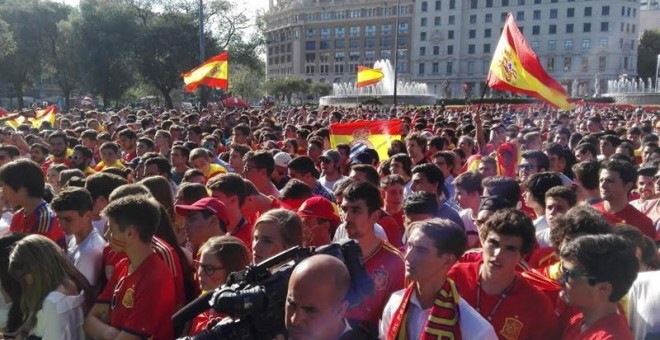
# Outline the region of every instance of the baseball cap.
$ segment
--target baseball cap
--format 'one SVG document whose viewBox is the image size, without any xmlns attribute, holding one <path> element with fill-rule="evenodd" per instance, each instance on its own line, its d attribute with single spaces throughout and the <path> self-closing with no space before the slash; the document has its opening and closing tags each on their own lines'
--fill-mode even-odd
<svg viewBox="0 0 660 340">
<path fill-rule="evenodd" d="M 362 164 L 369 164 L 369 165 L 373 164 L 374 160 L 374 159 L 370 153 L 363 151 L 355 155 L 355 156 L 351 157 L 351 161 L 350 163 L 351 165 Z"/>
<path fill-rule="evenodd" d="M 325 150 L 319 158 L 324 158 L 329 160 L 335 163 L 339 163 L 341 157 L 339 152 L 333 149 L 329 149 L 331 150 Z"/>
<path fill-rule="evenodd" d="M 274 158 L 275 166 L 282 167 L 287 167 L 292 158 L 287 152 L 279 152 L 272 158 Z"/>
<path fill-rule="evenodd" d="M 304 201 L 296 213 L 301 217 L 309 217 L 322 218 L 330 221 L 334 223 L 339 223 L 340 221 L 339 215 L 335 205 L 332 202 L 325 198 L 320 196 L 314 196 Z"/>
<path fill-rule="evenodd" d="M 186 215 L 192 212 L 209 211 L 215 214 L 218 218 L 221 221 L 227 226 L 229 222 L 228 216 L 227 209 L 224 203 L 217 198 L 213 197 L 206 197 L 201 199 L 190 205 L 176 205 L 175 210 L 178 215 Z"/>
</svg>

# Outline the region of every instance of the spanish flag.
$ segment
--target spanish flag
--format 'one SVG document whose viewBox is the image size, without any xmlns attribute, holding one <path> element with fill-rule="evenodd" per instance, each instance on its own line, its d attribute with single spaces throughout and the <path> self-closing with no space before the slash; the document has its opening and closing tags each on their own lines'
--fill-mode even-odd
<svg viewBox="0 0 660 340">
<path fill-rule="evenodd" d="M 379 69 L 375 69 L 362 66 L 358 66 L 357 79 L 357 87 L 359 88 L 371 85 L 377 84 L 384 76 L 383 72 Z"/>
<path fill-rule="evenodd" d="M 491 63 L 487 81 L 489 87 L 499 90 L 525 94 L 537 98 L 562 109 L 571 109 L 575 106 L 568 101 L 568 97 L 563 87 L 545 72 L 540 61 L 531 48 L 518 28 L 511 13 L 509 13 Z"/>
<path fill-rule="evenodd" d="M 339 144 L 345 143 L 351 145 L 351 154 L 355 154 L 367 148 L 373 149 L 377 151 L 381 161 L 385 159 L 389 158 L 387 151 L 390 145 L 391 141 L 401 139 L 402 129 L 402 122 L 399 120 L 388 120 L 386 121 L 358 121 L 350 123 L 330 125 L 330 139 L 331 147 L 334 148 Z"/>
<path fill-rule="evenodd" d="M 52 129 L 53 125 L 54 127 L 57 110 L 57 105 L 49 105 L 46 109 L 40 110 L 35 110 L 35 116 L 32 120 L 31 123 L 33 127 L 40 128 L 43 122 L 48 122 Z"/>
<path fill-rule="evenodd" d="M 228 87 L 228 52 L 224 52 L 216 56 L 205 61 L 200 65 L 188 72 L 182 75 L 184 80 L 186 92 L 192 92 L 200 85 L 204 85 L 210 87 L 221 88 L 227 91 Z"/>
</svg>

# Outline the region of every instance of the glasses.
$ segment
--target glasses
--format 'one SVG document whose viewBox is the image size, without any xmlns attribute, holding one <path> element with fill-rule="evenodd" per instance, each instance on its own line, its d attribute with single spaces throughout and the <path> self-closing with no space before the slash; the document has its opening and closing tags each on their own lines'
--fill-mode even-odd
<svg viewBox="0 0 660 340">
<path fill-rule="evenodd" d="M 522 164 L 518 165 L 518 167 L 519 170 L 531 171 L 533 169 L 533 165 L 531 164 Z"/>
<path fill-rule="evenodd" d="M 321 163 L 326 164 L 333 162 L 329 159 L 325 158 L 321 158 L 320 161 Z"/>
<path fill-rule="evenodd" d="M 70 156 L 69 159 L 72 160 L 77 160 L 81 159 L 81 157 L 76 155 L 72 156 Z"/>
<path fill-rule="evenodd" d="M 559 282 L 564 283 L 569 282 L 569 280 L 583 279 L 587 280 L 590 285 L 594 285 L 597 279 L 596 277 L 587 275 L 577 270 L 570 270 L 565 268 L 562 263 L 560 269 L 560 273 Z"/>
<path fill-rule="evenodd" d="M 215 267 L 211 265 L 205 264 L 202 263 L 196 260 L 192 262 L 194 262 L 195 269 L 197 270 L 201 268 L 204 274 L 210 277 L 210 276 L 214 275 L 216 271 L 220 270 L 224 270 L 224 268 L 222 267 Z"/>
</svg>

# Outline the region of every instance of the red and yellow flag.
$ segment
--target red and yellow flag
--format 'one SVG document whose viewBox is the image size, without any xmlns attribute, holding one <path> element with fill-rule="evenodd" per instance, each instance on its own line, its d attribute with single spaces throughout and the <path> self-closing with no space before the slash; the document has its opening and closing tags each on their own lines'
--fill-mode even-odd
<svg viewBox="0 0 660 340">
<path fill-rule="evenodd" d="M 513 15 L 509 13 L 491 63 L 487 81 L 489 87 L 499 90 L 525 94 L 537 98 L 562 109 L 571 109 L 575 106 L 568 101 L 568 97 L 562 85 L 547 74 L 540 61 L 526 41 L 516 24 Z"/>
<path fill-rule="evenodd" d="M 380 160 L 389 159 L 387 152 L 390 145 L 391 141 L 401 139 L 402 129 L 402 122 L 399 120 L 389 120 L 385 121 L 358 121 L 350 123 L 330 125 L 330 139 L 331 147 L 334 148 L 339 144 L 345 143 L 351 145 L 351 154 L 356 154 L 367 148 L 375 149 L 378 152 Z"/>
<path fill-rule="evenodd" d="M 205 61 L 200 65 L 188 72 L 182 75 L 184 80 L 186 92 L 192 92 L 200 85 L 204 85 L 210 87 L 221 88 L 227 91 L 228 87 L 228 52 L 224 52 L 216 56 Z"/>
<path fill-rule="evenodd" d="M 384 76 L 383 72 L 379 69 L 370 68 L 362 66 L 358 66 L 357 78 L 357 82 L 356 84 L 358 88 L 376 84 L 381 80 Z"/>
<path fill-rule="evenodd" d="M 47 122 L 50 123 L 50 126 L 53 127 L 55 123 L 55 121 L 57 110 L 57 105 L 51 105 L 46 108 L 42 110 L 35 110 L 35 117 L 31 121 L 32 127 L 40 128 L 43 122 Z"/>
</svg>

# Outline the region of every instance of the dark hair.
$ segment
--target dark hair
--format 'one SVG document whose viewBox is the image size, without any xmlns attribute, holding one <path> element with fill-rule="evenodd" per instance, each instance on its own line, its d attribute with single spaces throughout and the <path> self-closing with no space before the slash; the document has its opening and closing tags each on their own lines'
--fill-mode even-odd
<svg viewBox="0 0 660 340">
<path fill-rule="evenodd" d="M 415 166 L 412 171 L 413 174 L 423 174 L 428 182 L 432 184 L 438 184 L 438 192 L 442 191 L 440 185 L 444 186 L 444 176 L 441 170 L 434 164 L 429 163 L 426 163 Z"/>
<path fill-rule="evenodd" d="M 402 177 L 398 175 L 393 174 L 383 177 L 380 181 L 380 188 L 383 189 L 387 188 L 387 186 L 398 184 L 405 187 L 405 183 Z"/>
<path fill-rule="evenodd" d="M 73 152 L 77 152 L 81 153 L 82 156 L 88 160 L 92 160 L 94 156 L 92 150 L 84 146 L 80 145 L 76 145 L 72 150 Z"/>
<path fill-rule="evenodd" d="M 128 196 L 120 198 L 109 203 L 102 213 L 104 216 L 116 223 L 122 232 L 129 227 L 133 227 L 138 232 L 140 240 L 144 243 L 151 243 L 154 235 L 160 223 L 161 214 L 158 202 L 151 198 L 139 195 L 137 196 Z"/>
<path fill-rule="evenodd" d="M 658 170 L 658 168 L 654 166 L 648 165 L 647 165 L 638 169 L 638 176 L 653 177 L 654 177 Z"/>
<path fill-rule="evenodd" d="M 122 130 L 118 133 L 118 137 L 120 138 L 125 137 L 129 139 L 134 140 L 137 138 L 137 134 L 132 130 L 128 128 Z"/>
<path fill-rule="evenodd" d="M 378 188 L 372 184 L 368 182 L 354 182 L 348 186 L 344 192 L 343 197 L 345 201 L 355 202 L 361 199 L 363 200 L 367 206 L 368 213 L 370 214 L 381 209 L 383 205 L 383 201 Z"/>
<path fill-rule="evenodd" d="M 184 173 L 182 180 L 183 183 L 188 182 L 191 178 L 196 176 L 200 176 L 204 177 L 204 173 L 201 170 L 193 168 L 187 169 Z"/>
<path fill-rule="evenodd" d="M 259 169 L 266 169 L 267 176 L 271 176 L 275 168 L 275 164 L 273 155 L 269 152 L 265 150 L 261 150 L 257 151 L 250 151 L 246 153 L 243 157 L 243 162 L 246 163 L 249 161 L 253 162 L 255 167 Z"/>
<path fill-rule="evenodd" d="M 9 155 L 9 157 L 13 159 L 14 158 L 20 156 L 20 150 L 16 146 L 8 144 L 2 144 L 4 145 L 0 145 L 0 152 L 4 151 L 5 152 Z"/>
<path fill-rule="evenodd" d="M 51 205 L 52 209 L 56 212 L 71 211 L 77 211 L 80 216 L 81 216 L 85 213 L 93 210 L 93 202 L 90 192 L 83 188 L 79 188 L 73 187 L 72 188 L 68 188 L 62 191 L 52 200 Z"/>
<path fill-rule="evenodd" d="M 616 171 L 620 176 L 622 180 L 623 184 L 631 183 L 635 183 L 637 179 L 637 171 L 634 165 L 628 162 L 623 161 L 619 160 L 610 160 L 602 163 L 601 171 L 603 170 L 612 171 Z"/>
<path fill-rule="evenodd" d="M 460 188 L 464 190 L 469 193 L 477 192 L 480 196 L 483 191 L 482 182 L 482 178 L 481 174 L 477 171 L 468 171 L 461 174 L 454 179 L 453 184 L 456 189 Z"/>
<path fill-rule="evenodd" d="M 243 179 L 240 175 L 234 174 L 222 174 L 212 177 L 207 183 L 207 188 L 211 190 L 217 190 L 221 192 L 227 196 L 236 196 L 238 200 L 239 206 L 242 206 L 245 201 L 246 197 L 245 185 Z"/>
<path fill-rule="evenodd" d="M 532 195 L 533 199 L 543 207 L 545 207 L 545 193 L 550 189 L 554 187 L 562 185 L 562 181 L 560 177 L 554 173 L 550 172 L 542 172 L 540 173 L 532 174 L 526 181 L 524 185 L 528 192 Z"/>
<path fill-rule="evenodd" d="M 573 166 L 572 169 L 575 174 L 576 178 L 582 185 L 586 189 L 590 190 L 594 190 L 599 188 L 599 174 L 601 165 L 600 162 L 594 159 L 595 160 L 580 162 Z"/>
<path fill-rule="evenodd" d="M 97 198 L 102 197 L 109 199 L 111 193 L 117 188 L 123 185 L 128 183 L 125 179 L 119 176 L 112 174 L 104 172 L 98 172 L 86 178 L 85 188 L 90 192 L 93 201 L 96 201 Z"/>
<path fill-rule="evenodd" d="M 366 179 L 367 181 L 375 186 L 379 186 L 379 176 L 377 171 L 372 165 L 368 164 L 356 164 L 351 167 L 351 170 L 357 172 L 361 172 L 366 175 Z"/>
<path fill-rule="evenodd" d="M 19 303 L 22 292 L 21 283 L 14 278 L 9 272 L 9 260 L 12 249 L 17 242 L 24 238 L 25 235 L 21 234 L 10 234 L 0 238 L 0 283 L 3 289 L 14 303 L 12 303 L 8 313 L 6 325 L 3 330 L 4 332 L 11 333 L 16 332 L 23 322 L 23 313 L 21 310 L 21 304 Z"/>
<path fill-rule="evenodd" d="M 520 198 L 520 187 L 518 183 L 515 179 L 503 176 L 494 176 L 483 179 L 482 186 L 487 189 L 489 196 L 497 196 L 508 204 L 508 207 L 515 208 Z"/>
<path fill-rule="evenodd" d="M 635 250 L 631 243 L 619 236 L 613 235 L 585 235 L 571 241 L 561 249 L 560 258 L 574 262 L 577 270 L 582 271 L 585 275 L 594 278 L 588 282 L 592 285 L 599 282 L 607 282 L 611 284 L 612 291 L 609 297 L 609 302 L 618 302 L 629 290 L 637 276 L 639 264 L 635 254 Z"/>
<path fill-rule="evenodd" d="M 436 216 L 438 211 L 438 205 L 437 196 L 431 193 L 419 191 L 411 193 L 404 201 L 403 210 L 405 215 L 416 214 L 426 214 Z"/>
<path fill-rule="evenodd" d="M 564 241 L 568 239 L 573 239 L 581 235 L 594 235 L 611 233 L 612 230 L 610 225 L 598 211 L 589 206 L 583 205 L 572 207 L 565 215 L 559 217 L 557 222 L 554 227 L 550 229 L 550 237 L 551 243 L 555 249 L 559 249 Z"/>
<path fill-rule="evenodd" d="M 174 145 L 171 150 L 173 151 L 175 150 L 179 150 L 184 158 L 187 159 L 189 158 L 190 153 L 190 149 L 182 145 Z"/>
<path fill-rule="evenodd" d="M 25 188 L 29 197 L 36 198 L 40 198 L 44 196 L 44 191 L 45 185 L 44 176 L 42 170 L 38 164 L 30 160 L 24 159 L 17 159 L 19 160 L 12 161 L 0 167 L 0 182 L 9 187 L 13 190 L 17 191 L 22 188 Z"/>
<path fill-rule="evenodd" d="M 522 158 L 529 160 L 529 159 L 533 159 L 536 161 L 537 169 L 545 171 L 549 171 L 550 164 L 549 159 L 547 155 L 541 151 L 535 150 L 529 150 L 531 151 L 526 151 L 522 153 Z"/>
<path fill-rule="evenodd" d="M 106 142 L 102 144 L 99 150 L 104 150 L 109 149 L 113 151 L 115 153 L 119 153 L 120 149 L 118 145 L 114 142 L 110 141 L 112 142 Z"/>
<path fill-rule="evenodd" d="M 407 232 L 408 237 L 414 230 L 418 229 L 427 237 L 432 239 L 438 255 L 449 254 L 455 255 L 457 260 L 462 256 L 466 249 L 467 245 L 467 237 L 464 230 L 454 222 L 448 219 L 440 218 L 433 218 L 433 219 L 421 221 L 413 222 Z"/>
<path fill-rule="evenodd" d="M 525 255 L 531 252 L 536 241 L 535 229 L 532 221 L 524 212 L 513 209 L 506 209 L 497 211 L 487 219 L 480 231 L 481 240 L 485 240 L 489 233 L 492 232 L 502 235 L 508 236 L 521 237 L 522 243 L 520 250 L 521 255 Z"/>
<path fill-rule="evenodd" d="M 444 148 L 444 144 L 445 140 L 440 136 L 435 136 L 428 140 L 427 144 L 428 146 L 432 146 L 439 150 L 443 150 Z"/>
<path fill-rule="evenodd" d="M 595 158 L 598 153 L 596 146 L 590 143 L 586 142 L 580 142 L 575 149 L 575 153 L 576 152 L 580 154 L 587 152 L 591 153 L 591 155 Z"/>
<path fill-rule="evenodd" d="M 198 183 L 194 183 L 186 182 L 188 183 L 183 183 L 178 187 L 177 192 L 182 194 L 184 203 L 182 204 L 192 204 L 202 198 L 208 197 L 208 193 L 205 187 Z"/>
<path fill-rule="evenodd" d="M 411 141 L 415 141 L 422 150 L 422 152 L 425 152 L 427 148 L 427 139 L 419 132 L 413 132 L 406 136 L 405 140 L 406 142 Z"/>
<path fill-rule="evenodd" d="M 404 153 L 400 153 L 391 157 L 391 161 L 395 161 L 401 163 L 404 171 L 407 175 L 411 177 L 412 175 L 412 161 L 409 155 Z"/>
<path fill-rule="evenodd" d="M 313 160 L 307 156 L 297 156 L 288 163 L 287 168 L 298 172 L 302 175 L 305 175 L 311 172 L 314 177 L 318 177 L 318 172 L 315 167 Z"/>
<path fill-rule="evenodd" d="M 159 173 L 164 174 L 165 178 L 169 179 L 171 175 L 171 171 L 172 167 L 169 161 L 165 158 L 161 156 L 155 156 L 157 157 L 152 157 L 148 158 L 145 162 L 145 168 L 152 165 L 156 165 L 158 169 Z"/>
<path fill-rule="evenodd" d="M 545 194 L 545 201 L 549 198 L 561 198 L 567 201 L 569 207 L 574 207 L 577 203 L 577 196 L 574 190 L 566 186 L 560 185 L 561 186 L 556 186 L 549 189 Z"/>
<path fill-rule="evenodd" d="M 309 198 L 313 196 L 312 189 L 308 185 L 301 181 L 296 179 L 290 179 L 282 189 L 280 197 L 281 200 L 288 199 L 305 199 Z"/>
</svg>

